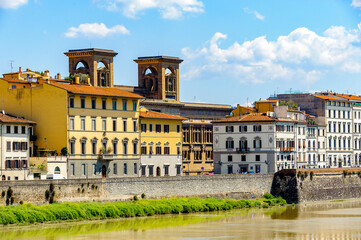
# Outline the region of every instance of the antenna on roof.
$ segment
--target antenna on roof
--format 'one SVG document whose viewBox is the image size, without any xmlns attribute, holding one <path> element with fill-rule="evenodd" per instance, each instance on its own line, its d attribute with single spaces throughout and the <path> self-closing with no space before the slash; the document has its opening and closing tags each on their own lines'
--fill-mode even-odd
<svg viewBox="0 0 361 240">
<path fill-rule="evenodd" d="M 11 73 L 13 70 L 13 66 L 14 60 L 10 60 Z"/>
</svg>

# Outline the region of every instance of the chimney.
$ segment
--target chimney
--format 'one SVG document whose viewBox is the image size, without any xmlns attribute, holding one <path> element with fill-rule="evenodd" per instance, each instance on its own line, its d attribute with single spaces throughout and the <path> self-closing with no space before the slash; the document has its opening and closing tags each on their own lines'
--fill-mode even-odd
<svg viewBox="0 0 361 240">
<path fill-rule="evenodd" d="M 49 70 L 45 70 L 44 72 L 44 76 L 45 78 L 49 78 L 50 77 L 49 72 Z"/>
<path fill-rule="evenodd" d="M 75 84 L 79 84 L 80 83 L 80 79 L 78 75 L 76 75 L 75 78 Z"/>
<path fill-rule="evenodd" d="M 57 72 L 56 79 L 61 79 L 61 75 L 62 74 L 58 73 Z"/>
<path fill-rule="evenodd" d="M 90 82 L 90 78 L 88 76 L 87 80 L 87 84 L 90 86 L 91 85 Z"/>
<path fill-rule="evenodd" d="M 19 73 L 21 73 L 21 67 L 19 67 Z"/>
</svg>

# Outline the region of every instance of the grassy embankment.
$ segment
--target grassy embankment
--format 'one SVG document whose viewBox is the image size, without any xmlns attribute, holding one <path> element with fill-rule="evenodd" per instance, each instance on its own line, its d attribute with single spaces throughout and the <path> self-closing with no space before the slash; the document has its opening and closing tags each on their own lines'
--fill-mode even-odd
<svg viewBox="0 0 361 240">
<path fill-rule="evenodd" d="M 203 199 L 197 198 L 166 199 L 156 200 L 141 200 L 129 202 L 112 202 L 102 203 L 98 202 L 88 203 L 59 203 L 37 206 L 27 203 L 22 205 L 12 206 L 0 207 L 0 224 L 3 225 L 20 223 L 21 224 L 40 223 L 54 221 L 81 220 L 115 218 L 147 216 L 166 214 L 173 214 L 199 212 L 215 211 L 255 207 L 266 208 L 273 206 L 285 205 L 286 201 L 281 198 L 273 198 L 271 194 L 266 194 L 264 199 L 244 200 L 221 199 L 207 198 Z"/>
</svg>

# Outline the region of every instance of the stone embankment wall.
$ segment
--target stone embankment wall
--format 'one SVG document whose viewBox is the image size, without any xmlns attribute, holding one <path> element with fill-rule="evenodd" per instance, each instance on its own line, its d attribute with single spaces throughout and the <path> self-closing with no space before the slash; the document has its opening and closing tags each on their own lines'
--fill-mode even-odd
<svg viewBox="0 0 361 240">
<path fill-rule="evenodd" d="M 273 181 L 271 193 L 275 195 L 280 195 L 286 199 L 290 203 L 295 203 L 317 201 L 333 200 L 342 199 L 361 198 L 361 175 L 357 173 L 361 170 L 359 167 L 354 169 L 329 169 L 287 170 L 276 173 Z"/>
<path fill-rule="evenodd" d="M 54 201 L 61 202 L 115 201 L 132 199 L 134 195 L 140 195 L 144 193 L 147 198 L 194 196 L 204 197 L 211 196 L 221 198 L 227 197 L 234 198 L 243 198 L 262 197 L 264 193 L 270 192 L 273 179 L 273 174 L 254 174 L 252 175 L 229 175 L 195 176 L 162 177 L 144 178 L 118 178 L 96 179 L 48 180 L 18 181 L 0 181 L 0 193 L 5 196 L 0 196 L 0 205 L 5 205 L 7 198 L 13 198 L 14 204 L 18 204 L 20 201 L 29 202 L 36 204 L 43 204 L 48 202 L 45 197 L 46 191 L 51 189 L 53 183 Z M 12 190 L 12 196 L 6 196 L 10 186 Z"/>
</svg>

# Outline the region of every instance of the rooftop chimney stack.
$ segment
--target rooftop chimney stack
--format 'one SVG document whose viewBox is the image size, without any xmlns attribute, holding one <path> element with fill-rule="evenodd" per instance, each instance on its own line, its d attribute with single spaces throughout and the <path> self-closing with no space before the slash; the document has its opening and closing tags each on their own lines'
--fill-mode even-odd
<svg viewBox="0 0 361 240">
<path fill-rule="evenodd" d="M 21 73 L 21 67 L 19 67 L 19 73 Z"/>
<path fill-rule="evenodd" d="M 57 72 L 56 79 L 61 79 L 61 75 L 62 74 L 58 73 Z"/>
<path fill-rule="evenodd" d="M 80 83 L 80 79 L 78 75 L 76 75 L 75 78 L 75 84 L 79 84 Z"/>
</svg>

